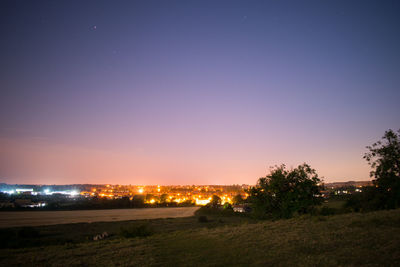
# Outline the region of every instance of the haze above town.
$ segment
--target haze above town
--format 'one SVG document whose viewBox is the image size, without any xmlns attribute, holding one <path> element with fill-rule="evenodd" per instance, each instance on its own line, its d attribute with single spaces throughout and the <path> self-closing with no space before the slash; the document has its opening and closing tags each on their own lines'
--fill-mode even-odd
<svg viewBox="0 0 400 267">
<path fill-rule="evenodd" d="M 386 130 L 400 128 L 400 89 L 400 46 L 398 1 L 124 1 L 117 5 L 110 1 L 0 1 L 0 88 L 0 182 L 11 184 L 72 184 L 203 185 L 255 184 L 258 178 L 267 174 L 270 166 L 284 164 L 291 168 L 305 162 L 311 165 L 326 182 L 357 181 L 369 180 L 369 167 L 363 157 L 367 146 L 379 140 Z"/>
</svg>

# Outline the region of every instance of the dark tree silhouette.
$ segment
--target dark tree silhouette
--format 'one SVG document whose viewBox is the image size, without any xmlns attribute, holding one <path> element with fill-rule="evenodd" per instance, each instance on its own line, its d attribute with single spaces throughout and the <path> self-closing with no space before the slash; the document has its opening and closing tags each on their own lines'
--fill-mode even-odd
<svg viewBox="0 0 400 267">
<path fill-rule="evenodd" d="M 285 165 L 276 166 L 271 170 L 270 174 L 265 177 L 260 178 L 256 186 L 249 189 L 249 200 L 252 205 L 255 215 L 259 217 L 271 216 L 276 217 L 290 217 L 295 213 L 306 213 L 312 210 L 313 206 L 320 204 L 322 200 L 320 196 L 320 188 L 319 183 L 321 182 L 315 170 L 305 163 L 292 170 L 287 170 Z"/>
<path fill-rule="evenodd" d="M 168 199 L 168 194 L 165 194 L 165 193 L 161 195 L 160 198 L 160 202 L 162 203 L 166 203 Z"/>
<path fill-rule="evenodd" d="M 220 206 L 222 201 L 221 202 L 221 198 L 219 196 L 215 195 L 213 195 L 211 200 L 210 203 L 211 207 L 214 207 L 215 208 Z"/>
<path fill-rule="evenodd" d="M 366 146 L 369 151 L 364 157 L 367 160 L 373 170 L 370 172 L 370 176 L 375 178 L 373 182 L 376 188 L 377 197 L 379 200 L 380 208 L 395 208 L 400 207 L 400 129 L 397 133 L 392 130 L 387 130 L 381 140 L 370 146 Z"/>
<path fill-rule="evenodd" d="M 242 198 L 241 194 L 236 194 L 238 195 L 234 196 L 232 200 L 233 204 L 242 204 L 244 201 L 243 196 Z"/>
</svg>

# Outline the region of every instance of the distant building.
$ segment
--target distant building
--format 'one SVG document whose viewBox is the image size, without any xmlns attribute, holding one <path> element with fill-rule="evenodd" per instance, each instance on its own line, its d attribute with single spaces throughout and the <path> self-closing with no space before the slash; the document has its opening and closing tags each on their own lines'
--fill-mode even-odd
<svg viewBox="0 0 400 267">
<path fill-rule="evenodd" d="M 244 213 L 246 212 L 250 212 L 251 210 L 250 206 L 247 204 L 237 204 L 239 205 L 234 205 L 233 208 L 234 212 Z"/>
</svg>

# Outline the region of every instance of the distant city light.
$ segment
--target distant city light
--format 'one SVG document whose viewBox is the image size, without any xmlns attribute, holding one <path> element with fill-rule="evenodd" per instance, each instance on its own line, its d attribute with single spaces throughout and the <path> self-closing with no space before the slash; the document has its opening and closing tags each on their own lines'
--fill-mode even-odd
<svg viewBox="0 0 400 267">
<path fill-rule="evenodd" d="M 79 192 L 76 190 L 57 191 L 51 191 L 50 189 L 46 188 L 43 192 L 47 195 L 52 195 L 56 194 L 67 195 L 74 196 L 79 195 Z"/>
<path fill-rule="evenodd" d="M 18 193 L 23 192 L 21 193 L 26 192 L 33 192 L 33 189 L 16 189 L 17 194 Z"/>
<path fill-rule="evenodd" d="M 10 194 L 11 195 L 15 193 L 15 191 L 14 190 L 11 190 L 7 191 L 0 191 L 3 193 Z"/>
<path fill-rule="evenodd" d="M 205 205 L 209 203 L 210 201 L 210 199 L 196 199 L 196 205 Z"/>
</svg>

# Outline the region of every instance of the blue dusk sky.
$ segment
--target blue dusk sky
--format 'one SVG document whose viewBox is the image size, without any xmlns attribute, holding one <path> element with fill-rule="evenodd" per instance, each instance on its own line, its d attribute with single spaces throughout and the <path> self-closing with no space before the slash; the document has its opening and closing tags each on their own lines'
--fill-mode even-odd
<svg viewBox="0 0 400 267">
<path fill-rule="evenodd" d="M 369 167 L 363 157 L 367 146 L 380 139 L 387 129 L 400 129 L 400 1 L 390 1 L 110 1 L 18 1 L 2 0 L 0 4 L 0 182 L 56 184 L 83 183 L 140 184 L 255 184 L 258 178 L 267 174 L 270 166 L 285 163 L 289 168 L 305 162 L 311 165 L 326 182 L 369 179 Z"/>
</svg>

